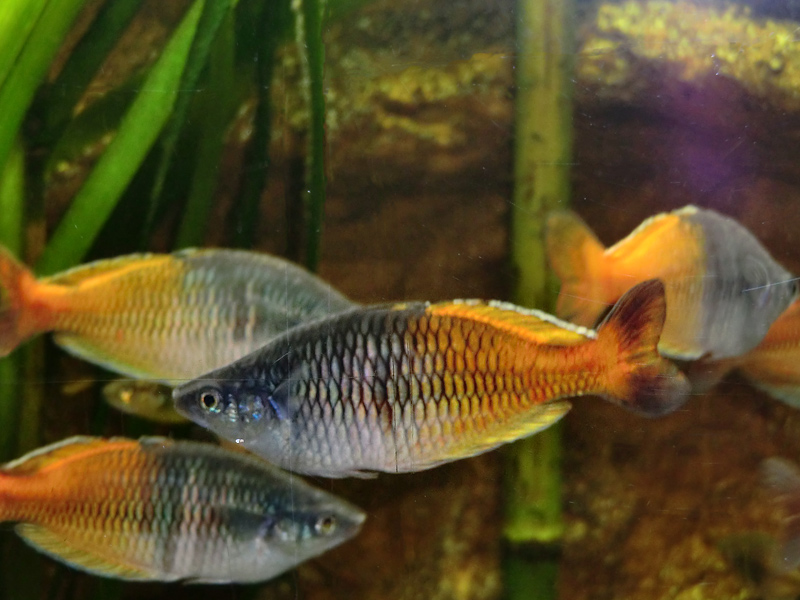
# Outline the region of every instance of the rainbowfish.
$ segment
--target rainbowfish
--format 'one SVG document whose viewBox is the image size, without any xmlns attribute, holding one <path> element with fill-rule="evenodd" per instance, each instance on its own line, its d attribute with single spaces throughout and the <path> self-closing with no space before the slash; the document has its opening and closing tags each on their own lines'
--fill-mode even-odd
<svg viewBox="0 0 800 600">
<path fill-rule="evenodd" d="M 107 403 L 122 412 L 153 421 L 165 424 L 185 423 L 186 419 L 175 411 L 172 399 L 172 388 L 156 382 L 143 380 L 124 380 L 120 379 L 106 384 L 101 391 Z"/>
<path fill-rule="evenodd" d="M 673 358 L 691 360 L 703 357 L 716 360 L 744 354 L 760 342 L 773 322 L 797 296 L 798 284 L 791 274 L 776 263 L 753 235 L 735 221 L 712 210 L 688 206 L 682 209 L 657 215 L 645 221 L 624 239 L 606 250 L 585 224 L 574 213 L 558 212 L 550 215 L 547 225 L 547 249 L 549 261 L 562 283 L 557 303 L 557 316 L 584 326 L 592 326 L 605 309 L 636 283 L 653 278 L 660 278 L 665 284 L 668 311 L 658 350 Z"/>
<path fill-rule="evenodd" d="M 253 457 L 194 442 L 177 442 L 164 438 L 143 438 L 139 440 L 75 437 L 35 451 L 0 469 L 0 521 L 16 523 L 15 530 L 31 546 L 71 566 L 101 576 L 133 580 L 181 581 L 201 583 L 255 582 L 269 579 L 355 536 L 365 518 L 363 512 L 341 499 L 316 488 Z"/>
<path fill-rule="evenodd" d="M 301 268 L 279 258 L 253 252 L 229 250 L 186 250 L 170 254 L 138 254 L 90 263 L 38 281 L 5 250 L 0 248 L 0 356 L 6 355 L 27 338 L 47 331 L 55 332 L 55 341 L 70 353 L 125 375 L 170 383 L 188 379 L 242 357 L 293 326 L 354 307 L 353 303 L 321 280 Z"/>
<path fill-rule="evenodd" d="M 689 384 L 672 364 L 658 356 L 656 347 L 665 315 L 664 286 L 656 280 L 639 285 L 622 299 L 597 332 L 565 323 L 546 314 L 500 302 L 458 301 L 435 304 L 417 303 L 360 308 L 294 329 L 246 357 L 175 389 L 174 398 L 177 410 L 195 422 L 280 466 L 299 472 L 331 477 L 368 476 L 365 471 L 409 472 L 476 455 L 548 427 L 566 414 L 571 405 L 562 398 L 595 394 L 647 414 L 656 415 L 675 410 L 685 399 Z"/>
</svg>

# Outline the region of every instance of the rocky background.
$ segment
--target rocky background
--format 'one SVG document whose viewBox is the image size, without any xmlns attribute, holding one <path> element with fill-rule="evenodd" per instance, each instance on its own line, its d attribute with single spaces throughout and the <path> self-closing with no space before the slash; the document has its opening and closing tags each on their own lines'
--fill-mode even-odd
<svg viewBox="0 0 800 600">
<path fill-rule="evenodd" d="M 358 302 L 468 297 L 509 298 L 512 275 L 508 266 L 514 86 L 514 3 L 510 0 L 377 0 L 330 26 L 327 36 L 327 69 L 329 198 L 326 207 L 321 274 Z M 788 269 L 800 273 L 800 172 L 796 153 L 800 139 L 800 29 L 797 3 L 760 0 L 745 4 L 669 2 L 578 3 L 575 64 L 573 206 L 606 244 L 619 240 L 647 216 L 691 203 L 720 210 L 746 225 Z M 758 465 L 765 456 L 780 455 L 800 460 L 800 413 L 768 398 L 734 377 L 708 394 L 692 398 L 678 414 L 648 421 L 593 398 L 578 401 L 566 420 L 564 449 L 566 531 L 559 580 L 559 596 L 566 600 L 759 598 L 759 589 L 741 577 L 719 550 L 720 539 L 751 529 L 776 534 L 780 519 L 758 487 Z M 502 593 L 502 459 L 498 452 L 424 473 L 357 481 L 314 481 L 364 507 L 370 515 L 361 537 L 262 588 L 181 588 L 150 585 L 125 588 L 129 598 L 349 598 L 494 599 Z M 258 247 L 280 253 L 291 245 L 285 196 L 288 170 L 296 158 L 298 101 L 289 85 L 298 72 L 296 57 L 286 50 L 277 71 L 272 177 L 262 207 Z M 244 106 L 231 137 L 218 192 L 218 217 L 225 220 L 241 167 L 241 149 L 252 114 Z M 82 169 L 64 168 L 49 190 L 54 202 L 82 176 Z M 50 437 L 64 435 L 63 412 L 53 412 L 48 421 Z M 147 18 L 162 24 L 176 17 L 154 9 Z M 88 407 L 73 403 L 77 431 Z M 224 235 L 211 230 L 208 244 L 225 244 Z M 79 576 L 74 586 L 90 586 L 89 580 Z"/>
</svg>

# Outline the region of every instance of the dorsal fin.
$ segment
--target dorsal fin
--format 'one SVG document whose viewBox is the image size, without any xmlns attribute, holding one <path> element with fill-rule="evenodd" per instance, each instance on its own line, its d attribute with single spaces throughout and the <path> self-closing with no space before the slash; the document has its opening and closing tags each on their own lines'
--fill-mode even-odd
<svg viewBox="0 0 800 600">
<path fill-rule="evenodd" d="M 173 260 L 172 255 L 148 253 L 137 253 L 109 259 L 100 260 L 86 264 L 77 266 L 62 272 L 40 280 L 43 283 L 70 286 L 77 285 L 87 280 L 104 275 L 112 274 L 116 275 L 120 272 L 130 268 L 139 268 L 148 261 L 166 261 Z"/>
<path fill-rule="evenodd" d="M 29 475 L 40 471 L 47 466 L 59 463 L 67 459 L 71 459 L 102 451 L 109 451 L 114 444 L 120 447 L 136 447 L 138 442 L 123 438 L 113 438 L 109 439 L 85 436 L 75 436 L 35 450 L 15 460 L 3 465 L 2 470 L 15 475 Z"/>
<path fill-rule="evenodd" d="M 595 331 L 583 327 L 570 324 L 541 311 L 523 308 L 510 303 L 495 301 L 459 300 L 455 301 L 431 305 L 427 310 L 430 314 L 465 318 L 484 323 L 518 336 L 526 338 L 536 343 L 569 346 L 579 344 L 596 337 Z"/>
</svg>

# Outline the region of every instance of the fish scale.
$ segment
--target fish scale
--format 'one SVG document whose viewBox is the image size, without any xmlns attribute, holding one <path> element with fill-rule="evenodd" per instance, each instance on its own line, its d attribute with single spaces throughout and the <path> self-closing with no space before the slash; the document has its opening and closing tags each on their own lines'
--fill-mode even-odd
<svg viewBox="0 0 800 600">
<path fill-rule="evenodd" d="M 284 467 L 307 473 L 331 476 L 363 475 L 365 470 L 414 471 L 482 452 L 547 426 L 565 414 L 569 407 L 561 398 L 597 393 L 644 410 L 664 410 L 685 398 L 686 384 L 673 365 L 659 358 L 655 347 L 665 311 L 662 284 L 651 281 L 622 303 L 614 320 L 609 319 L 604 340 L 592 331 L 571 326 L 549 316 L 503 303 L 460 301 L 430 305 L 419 303 L 357 309 L 289 331 L 253 354 L 178 388 L 174 394 L 178 411 L 227 439 L 240 439 L 246 448 Z M 265 407 L 255 415 L 251 406 Z"/>
</svg>

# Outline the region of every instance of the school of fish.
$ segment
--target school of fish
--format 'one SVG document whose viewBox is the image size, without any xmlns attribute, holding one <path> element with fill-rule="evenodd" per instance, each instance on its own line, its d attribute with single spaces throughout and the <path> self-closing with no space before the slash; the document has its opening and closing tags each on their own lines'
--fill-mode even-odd
<svg viewBox="0 0 800 600">
<path fill-rule="evenodd" d="M 737 369 L 758 388 L 794 406 L 800 406 L 800 302 L 796 278 L 775 261 L 753 235 L 735 221 L 712 210 L 691 206 L 649 218 L 627 237 L 607 250 L 576 215 L 563 211 L 549 216 L 546 237 L 548 258 L 561 283 L 556 316 L 498 301 L 460 300 L 361 306 L 297 265 L 264 254 L 232 250 L 186 250 L 170 254 L 138 254 L 90 263 L 41 280 L 0 247 L 0 357 L 33 336 L 50 331 L 63 350 L 130 378 L 109 382 L 102 390 L 107 403 L 121 411 L 168 425 L 189 420 L 255 456 L 204 443 L 152 438 L 72 438 L 37 450 L 0 468 L 0 522 L 10 522 L 23 540 L 59 561 L 97 575 L 133 580 L 239 583 L 267 580 L 356 536 L 367 515 L 348 502 L 306 484 L 290 472 L 327 477 L 374 477 L 377 472 L 416 472 L 485 452 L 548 428 L 571 410 L 570 398 L 596 396 L 652 418 L 675 411 L 695 392 Z M 770 486 L 800 507 L 800 475 L 773 461 L 763 467 Z M 800 533 L 788 529 L 785 541 L 769 545 L 771 556 L 800 556 Z"/>
</svg>

